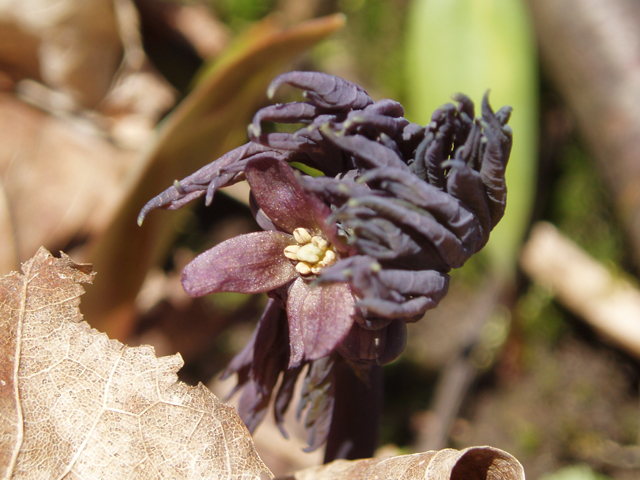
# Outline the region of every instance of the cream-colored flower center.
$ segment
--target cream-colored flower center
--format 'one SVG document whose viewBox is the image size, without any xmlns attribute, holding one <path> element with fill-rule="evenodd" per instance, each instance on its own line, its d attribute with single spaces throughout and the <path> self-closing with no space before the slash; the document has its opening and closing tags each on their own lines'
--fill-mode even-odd
<svg viewBox="0 0 640 480">
<path fill-rule="evenodd" d="M 337 255 L 335 249 L 329 244 L 327 240 L 320 236 L 313 236 L 306 228 L 297 228 L 292 232 L 297 244 L 288 246 L 284 249 L 284 255 L 288 258 L 297 262 L 295 268 L 301 275 L 318 274 L 322 268 L 331 265 L 337 261 Z"/>
</svg>

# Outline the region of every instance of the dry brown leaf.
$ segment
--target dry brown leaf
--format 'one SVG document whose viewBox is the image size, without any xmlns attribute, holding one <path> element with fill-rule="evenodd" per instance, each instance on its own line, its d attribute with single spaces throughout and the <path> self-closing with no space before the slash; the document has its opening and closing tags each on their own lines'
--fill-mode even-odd
<svg viewBox="0 0 640 480">
<path fill-rule="evenodd" d="M 20 261 L 29 259 L 41 245 L 54 249 L 81 242 L 98 230 L 103 231 L 124 191 L 123 181 L 130 170 L 135 169 L 136 149 L 151 135 L 160 115 L 173 104 L 173 93 L 159 76 L 150 69 L 139 38 L 137 14 L 132 0 L 59 1 L 55 0 L 0 0 L 0 68 L 15 81 L 16 95 L 9 91 L 0 93 L 0 179 L 3 183 L 6 207 L 0 234 L 12 233 L 15 245 L 0 254 L 0 275 L 9 272 L 10 253 Z M 84 110 L 80 107 L 100 106 L 100 112 Z"/>
<path fill-rule="evenodd" d="M 151 67 L 143 50 L 139 29 L 138 13 L 132 0 L 65 0 L 0 0 L 0 67 L 13 81 L 28 80 L 17 84 L 21 92 L 28 101 L 56 114 L 95 109 L 106 117 L 98 115 L 100 126 L 108 131 L 115 142 L 129 148 L 139 148 L 149 137 L 158 120 L 175 102 L 175 93 L 165 80 Z M 47 87 L 33 87 L 34 82 L 40 82 Z M 96 111 L 88 114 L 96 117 Z"/>
<path fill-rule="evenodd" d="M 62 2 L 58 0 L 0 0 L 0 12 L 5 20 L 7 27 L 13 27 L 17 35 L 28 35 L 31 40 L 30 45 L 37 41 L 37 45 L 25 51 L 28 55 L 13 60 L 24 71 L 32 71 L 32 67 L 25 68 L 21 63 L 27 66 L 33 65 L 33 55 L 37 56 L 39 74 L 45 83 L 70 94 L 81 104 L 88 107 L 94 107 L 103 99 L 111 84 L 112 79 L 122 60 L 123 52 L 116 12 L 112 0 L 94 0 L 89 2 L 82 0 L 71 0 Z M 4 54 L 16 56 L 14 52 L 2 50 Z"/>
<path fill-rule="evenodd" d="M 27 32 L 17 24 L 13 18 L 5 13 L 6 2 L 0 0 L 0 69 L 14 81 L 26 78 L 31 78 L 40 80 L 39 65 L 37 55 L 37 50 L 39 46 L 39 40 L 36 33 Z"/>
<path fill-rule="evenodd" d="M 339 460 L 323 466 L 314 467 L 302 470 L 281 480 L 357 480 L 380 479 L 409 480 L 524 480 L 525 476 L 523 468 L 516 458 L 503 451 L 492 447 L 471 447 L 460 451 L 451 449 L 399 456 L 386 459 L 370 459 L 351 461 Z"/>
<path fill-rule="evenodd" d="M 9 208 L 9 204 L 4 187 L 0 182 L 0 243 L 3 247 L 0 250 L 0 273 L 9 272 L 16 269 L 18 266 L 17 252 L 16 248 L 14 231 Z"/>
<path fill-rule="evenodd" d="M 250 435 L 233 408 L 222 403 L 202 385 L 191 387 L 177 381 L 176 372 L 183 364 L 179 355 L 156 358 L 152 346 L 128 347 L 90 328 L 82 319 L 78 306 L 83 289 L 79 284 L 93 281 L 91 265 L 74 263 L 67 255 L 57 259 L 41 248 L 34 258 L 22 265 L 23 274 L 14 272 L 0 280 L 0 477 L 7 479 L 86 479 L 207 478 L 228 479 L 270 478 L 271 474 L 255 452 Z"/>
<path fill-rule="evenodd" d="M 122 181 L 135 154 L 118 148 L 86 122 L 74 121 L 53 116 L 22 102 L 10 93 L 0 93 L 0 177 L 5 191 L 19 260 L 24 261 L 30 258 L 42 244 L 50 248 L 60 248 L 67 244 L 71 238 L 84 238 L 108 220 L 116 205 L 122 190 Z M 3 270 L 0 274 L 6 274 L 10 270 Z"/>
</svg>

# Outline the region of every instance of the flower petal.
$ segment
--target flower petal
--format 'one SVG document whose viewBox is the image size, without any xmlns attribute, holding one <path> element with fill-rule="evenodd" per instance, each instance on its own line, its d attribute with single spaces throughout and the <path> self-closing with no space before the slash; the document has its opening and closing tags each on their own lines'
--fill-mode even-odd
<svg viewBox="0 0 640 480">
<path fill-rule="evenodd" d="M 302 334 L 302 328 L 300 322 L 300 315 L 304 299 L 308 293 L 309 288 L 303 279 L 298 278 L 292 284 L 287 297 L 287 313 L 289 329 L 290 355 L 288 368 L 294 368 L 300 366 L 304 357 L 304 344 Z"/>
<path fill-rule="evenodd" d="M 254 350 L 252 369 L 252 376 L 264 395 L 270 397 L 280 372 L 286 369 L 289 355 L 288 332 L 286 313 L 281 302 L 271 297 L 258 324 Z"/>
<path fill-rule="evenodd" d="M 244 385 L 238 406 L 238 413 L 250 432 L 253 433 L 257 427 L 262 421 L 268 411 L 268 407 L 270 399 L 270 395 L 265 395 L 255 379 L 250 378 L 248 382 Z"/>
<path fill-rule="evenodd" d="M 252 365 L 251 376 L 248 383 L 244 388 L 238 406 L 238 412 L 252 434 L 267 414 L 272 394 L 282 370 L 286 368 L 288 357 L 288 347 L 283 351 L 282 345 L 277 345 L 286 341 L 286 336 L 278 335 L 281 325 L 278 325 L 284 313 L 278 302 L 272 299 L 260 321 L 254 349 L 254 360 Z M 272 355 L 267 354 L 268 349 L 272 351 Z"/>
<path fill-rule="evenodd" d="M 329 355 L 344 338 L 348 333 L 354 321 L 354 298 L 349 286 L 344 283 L 334 283 L 310 287 L 304 280 L 299 279 L 294 282 L 289 293 L 287 305 L 291 352 L 289 368 L 299 365 L 302 360 L 313 361 Z"/>
<path fill-rule="evenodd" d="M 334 356 L 327 356 L 318 360 L 311 362 L 302 386 L 296 418 L 300 419 L 303 412 L 306 408 L 306 414 L 304 422 L 305 427 L 309 432 L 307 441 L 308 445 L 303 451 L 308 452 L 314 451 L 324 443 L 329 433 L 335 401 L 335 393 L 334 372 L 335 360 Z"/>
<path fill-rule="evenodd" d="M 288 369 L 284 370 L 280 384 L 274 400 L 274 417 L 277 425 L 284 438 L 290 438 L 284 426 L 284 416 L 294 395 L 294 391 L 297 380 L 304 366 L 300 366 L 293 369 Z"/>
<path fill-rule="evenodd" d="M 314 217 L 313 211 L 307 203 L 306 195 L 295 176 L 293 169 L 284 161 L 268 158 L 259 158 L 248 163 L 245 170 L 245 174 L 257 202 L 266 215 L 278 226 L 291 233 L 295 228 L 301 227 L 317 232 L 319 227 Z"/>
<path fill-rule="evenodd" d="M 283 252 L 285 247 L 296 243 L 292 236 L 281 232 L 266 231 L 251 233 L 230 239 L 199 255 L 182 270 L 182 286 L 189 295 L 195 297 L 217 292 L 257 293 L 272 290 L 285 284 L 297 276 L 297 272 L 291 262 L 285 257 Z"/>
</svg>

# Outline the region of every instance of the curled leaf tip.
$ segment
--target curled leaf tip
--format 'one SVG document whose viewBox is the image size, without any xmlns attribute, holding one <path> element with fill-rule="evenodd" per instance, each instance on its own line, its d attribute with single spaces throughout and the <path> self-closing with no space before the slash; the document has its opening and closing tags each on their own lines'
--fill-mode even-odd
<svg viewBox="0 0 640 480">
<path fill-rule="evenodd" d="M 279 86 L 279 83 L 272 82 L 269 86 L 267 90 L 267 96 L 269 100 L 272 100 L 274 97 L 277 90 Z"/>
<path fill-rule="evenodd" d="M 137 218 L 137 222 L 138 226 L 142 226 L 144 220 L 149 212 L 154 209 L 158 207 L 157 206 L 156 198 L 154 198 L 145 204 L 145 205 L 141 210 Z"/>
<path fill-rule="evenodd" d="M 259 137 L 261 133 L 261 129 L 260 127 L 253 124 L 249 124 L 247 127 L 247 133 L 249 138 L 258 137 Z"/>
</svg>

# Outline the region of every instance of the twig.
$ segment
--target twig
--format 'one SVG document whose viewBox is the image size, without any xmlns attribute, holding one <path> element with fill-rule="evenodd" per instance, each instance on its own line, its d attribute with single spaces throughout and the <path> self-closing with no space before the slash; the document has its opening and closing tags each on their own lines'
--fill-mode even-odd
<svg viewBox="0 0 640 480">
<path fill-rule="evenodd" d="M 529 240 L 524 247 L 521 257 L 521 265 L 525 273 L 533 280 L 549 288 L 555 293 L 557 300 L 596 329 L 614 344 L 635 357 L 640 359 L 640 291 L 628 281 L 613 274 L 548 223 L 538 223 L 533 229 Z"/>
</svg>

